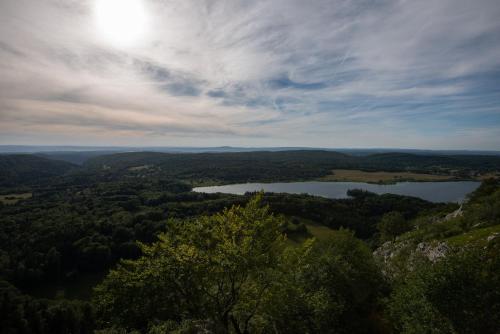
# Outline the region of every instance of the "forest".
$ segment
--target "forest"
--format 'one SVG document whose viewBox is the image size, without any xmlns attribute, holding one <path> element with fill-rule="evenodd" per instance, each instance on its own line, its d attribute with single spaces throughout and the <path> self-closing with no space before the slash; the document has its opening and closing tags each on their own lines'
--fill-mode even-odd
<svg viewBox="0 0 500 334">
<path fill-rule="evenodd" d="M 497 157 L 481 157 L 475 162 L 464 157 L 430 157 L 399 155 L 384 160 L 377 155 L 359 158 L 337 153 L 323 155 L 307 151 L 210 154 L 130 153 L 93 157 L 80 165 L 33 155 L 0 156 L 0 295 L 0 333 L 388 333 L 498 333 L 500 317 L 500 181 L 488 178 L 462 206 L 452 203 L 431 203 L 417 198 L 386 194 L 380 195 L 353 189 L 348 199 L 330 199 L 306 195 L 255 193 L 241 195 L 194 193 L 192 185 L 204 183 L 308 179 L 323 175 L 334 166 L 345 168 L 370 168 L 437 171 L 447 169 L 480 172 L 497 170 Z"/>
<path fill-rule="evenodd" d="M 358 156 L 340 152 L 316 150 L 272 151 L 220 153 L 180 153 L 136 152 L 109 154 L 105 152 L 98 153 L 76 152 L 60 154 L 0 154 L 0 187 L 5 188 L 17 187 L 26 184 L 40 183 L 55 176 L 87 177 L 110 179 L 123 176 L 149 178 L 159 178 L 180 181 L 193 185 L 219 184 L 253 182 L 295 181 L 317 179 L 329 176 L 334 169 L 356 169 L 366 171 L 384 171 L 426 173 L 441 176 L 450 176 L 458 180 L 468 180 L 487 175 L 494 175 L 500 171 L 500 155 L 451 155 L 396 153 L 381 153 Z"/>
</svg>

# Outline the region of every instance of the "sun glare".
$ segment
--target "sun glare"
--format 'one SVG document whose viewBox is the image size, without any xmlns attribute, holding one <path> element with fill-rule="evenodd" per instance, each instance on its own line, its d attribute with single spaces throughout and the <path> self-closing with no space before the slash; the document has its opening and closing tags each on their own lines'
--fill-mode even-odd
<svg viewBox="0 0 500 334">
<path fill-rule="evenodd" d="M 147 17 L 143 2 L 142 0 L 96 0 L 95 9 L 95 13 L 96 23 L 100 34 L 106 41 L 116 46 L 122 47 L 134 45 L 143 37 L 146 31 L 147 21 Z"/>
</svg>

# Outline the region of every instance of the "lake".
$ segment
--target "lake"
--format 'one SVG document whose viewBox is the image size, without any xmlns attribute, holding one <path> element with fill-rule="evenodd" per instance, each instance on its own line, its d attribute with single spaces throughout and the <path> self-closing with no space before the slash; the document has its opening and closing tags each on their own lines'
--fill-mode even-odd
<svg viewBox="0 0 500 334">
<path fill-rule="evenodd" d="M 270 183 L 254 183 L 236 184 L 219 186 L 201 187 L 194 188 L 193 191 L 207 193 L 218 193 L 243 194 L 247 192 L 253 192 L 263 190 L 267 192 L 301 194 L 306 193 L 312 195 L 335 199 L 340 198 L 348 198 L 347 193 L 348 189 L 360 189 L 379 194 L 389 193 L 394 194 L 418 197 L 433 202 L 462 202 L 470 192 L 474 191 L 480 184 L 480 182 L 468 181 L 434 182 L 404 182 L 386 185 L 355 182 L 321 182 L 314 181 L 310 182 Z"/>
</svg>

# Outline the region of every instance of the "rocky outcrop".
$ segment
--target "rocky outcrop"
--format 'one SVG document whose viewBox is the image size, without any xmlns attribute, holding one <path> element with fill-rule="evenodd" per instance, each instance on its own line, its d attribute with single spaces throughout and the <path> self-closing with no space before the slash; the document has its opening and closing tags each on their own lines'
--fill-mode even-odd
<svg viewBox="0 0 500 334">
<path fill-rule="evenodd" d="M 416 244 L 411 241 L 408 240 L 404 241 L 390 241 L 386 242 L 374 251 L 373 255 L 375 259 L 380 265 L 382 273 L 389 278 L 394 278 L 403 272 L 412 271 L 416 264 L 423 259 L 426 259 L 434 263 L 448 254 L 450 250 L 450 246 L 445 242 L 441 241 L 423 242 Z"/>
<path fill-rule="evenodd" d="M 463 215 L 463 213 L 462 204 L 458 209 L 448 214 L 444 217 L 443 221 L 447 221 L 449 220 Z"/>
<path fill-rule="evenodd" d="M 493 233 L 487 237 L 487 241 L 490 242 L 498 237 L 499 237 L 499 233 L 495 232 L 497 233 Z"/>
<path fill-rule="evenodd" d="M 422 242 L 417 245 L 416 251 L 428 259 L 433 263 L 442 258 L 446 256 L 450 249 L 450 248 L 446 242 L 433 242 L 429 243 L 425 242 Z"/>
</svg>

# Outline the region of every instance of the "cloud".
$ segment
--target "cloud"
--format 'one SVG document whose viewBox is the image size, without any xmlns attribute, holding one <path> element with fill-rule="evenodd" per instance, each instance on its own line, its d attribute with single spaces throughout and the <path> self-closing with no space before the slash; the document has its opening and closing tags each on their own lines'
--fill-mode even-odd
<svg viewBox="0 0 500 334">
<path fill-rule="evenodd" d="M 375 1 L 317 0 L 306 2 L 298 0 L 202 0 L 144 0 L 149 17 L 149 32 L 136 46 L 117 48 L 104 39 L 96 28 L 93 16 L 94 0 L 5 0 L 0 3 L 0 117 L 1 141 L 8 144 L 20 138 L 27 143 L 35 143 L 45 138 L 67 142 L 73 140 L 72 131 L 79 131 L 76 144 L 92 143 L 96 140 L 127 144 L 163 144 L 176 140 L 176 145 L 205 145 L 207 136 L 214 145 L 329 146 L 446 148 L 451 147 L 495 149 L 499 147 L 500 108 L 500 4 L 495 0 L 451 0 L 431 1 L 379 0 Z M 438 125 L 445 130 L 428 135 Z"/>
</svg>

